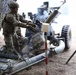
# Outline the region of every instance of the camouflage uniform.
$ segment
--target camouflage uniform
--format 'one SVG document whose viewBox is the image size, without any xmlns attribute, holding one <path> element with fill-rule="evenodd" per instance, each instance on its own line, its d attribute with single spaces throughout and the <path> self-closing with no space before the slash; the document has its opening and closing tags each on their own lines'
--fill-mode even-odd
<svg viewBox="0 0 76 75">
<path fill-rule="evenodd" d="M 27 25 L 28 21 L 23 19 L 24 18 L 20 15 L 16 13 L 13 13 L 12 11 L 8 13 L 5 15 L 5 19 L 4 17 L 2 28 L 3 26 L 3 32 L 5 43 L 7 48 L 12 49 L 14 48 L 13 38 L 14 34 L 22 35 L 21 34 L 21 32 L 20 27 L 27 28 L 33 30 L 34 30 L 33 27 L 32 27 L 29 25 Z M 9 6 L 11 9 L 13 5 L 14 9 L 15 7 L 18 8 L 19 7 L 17 3 L 11 3 Z M 20 23 L 20 21 L 21 21 L 21 22 Z M 22 22 L 23 22 L 23 23 L 22 24 Z"/>
</svg>

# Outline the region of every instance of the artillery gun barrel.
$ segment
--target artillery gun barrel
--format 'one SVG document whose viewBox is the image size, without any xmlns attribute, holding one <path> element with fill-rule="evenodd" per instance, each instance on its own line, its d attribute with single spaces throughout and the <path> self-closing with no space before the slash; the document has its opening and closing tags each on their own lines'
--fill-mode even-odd
<svg viewBox="0 0 76 75">
<path fill-rule="evenodd" d="M 58 10 L 54 10 L 52 14 L 50 14 L 50 16 L 46 19 L 45 23 L 49 23 L 55 18 L 58 13 Z"/>
</svg>

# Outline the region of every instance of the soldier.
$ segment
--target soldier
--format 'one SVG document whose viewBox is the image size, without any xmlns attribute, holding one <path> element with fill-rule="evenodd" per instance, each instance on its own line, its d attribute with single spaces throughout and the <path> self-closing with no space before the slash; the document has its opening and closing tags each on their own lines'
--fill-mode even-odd
<svg viewBox="0 0 76 75">
<path fill-rule="evenodd" d="M 9 8 L 10 8 L 10 12 L 6 14 L 2 24 L 3 29 L 3 33 L 4 37 L 5 45 L 7 49 L 12 51 L 14 48 L 13 38 L 14 34 L 19 34 L 17 35 L 21 36 L 21 32 L 20 27 L 27 28 L 33 31 L 35 31 L 35 25 L 34 24 L 26 20 L 24 20 L 22 16 L 18 14 L 18 10 L 19 6 L 18 3 L 14 2 L 12 2 L 8 4 Z M 31 25 L 32 24 L 32 27 Z"/>
</svg>

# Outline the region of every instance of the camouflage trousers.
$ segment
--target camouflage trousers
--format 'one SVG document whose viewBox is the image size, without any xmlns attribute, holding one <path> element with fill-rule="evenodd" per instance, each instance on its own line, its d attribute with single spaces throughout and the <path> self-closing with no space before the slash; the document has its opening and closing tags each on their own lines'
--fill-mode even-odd
<svg viewBox="0 0 76 75">
<path fill-rule="evenodd" d="M 21 52 L 23 45 L 24 47 L 26 43 L 27 45 L 27 38 L 23 37 L 19 37 L 19 39 L 16 35 L 12 34 L 7 35 L 9 36 L 5 35 L 4 34 L 4 38 L 5 44 L 8 50 L 9 49 L 16 49 L 16 50 Z"/>
<path fill-rule="evenodd" d="M 10 35 L 4 35 L 4 39 L 6 48 L 9 50 L 9 49 L 13 50 L 14 48 L 13 38 L 13 34 L 8 34 Z"/>
</svg>

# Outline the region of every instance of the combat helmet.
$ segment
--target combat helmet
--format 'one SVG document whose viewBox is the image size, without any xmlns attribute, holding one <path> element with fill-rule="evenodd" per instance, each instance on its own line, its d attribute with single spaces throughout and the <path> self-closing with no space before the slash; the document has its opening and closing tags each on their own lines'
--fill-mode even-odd
<svg viewBox="0 0 76 75">
<path fill-rule="evenodd" d="M 11 2 L 8 4 L 9 8 L 19 8 L 19 4 L 15 2 Z"/>
</svg>

